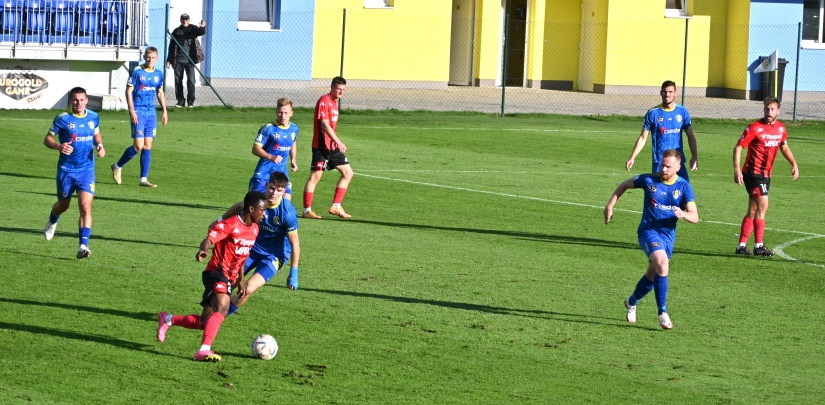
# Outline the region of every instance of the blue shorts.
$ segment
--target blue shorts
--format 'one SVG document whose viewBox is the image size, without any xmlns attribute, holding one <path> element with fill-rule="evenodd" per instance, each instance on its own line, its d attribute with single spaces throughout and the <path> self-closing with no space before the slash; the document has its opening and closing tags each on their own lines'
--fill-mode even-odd
<svg viewBox="0 0 825 405">
<path fill-rule="evenodd" d="M 156 138 L 157 118 L 157 112 L 153 109 L 151 110 L 136 110 L 139 124 L 135 125 L 134 123 L 131 124 L 132 138 L 142 138 L 147 137 L 152 138 Z"/>
<path fill-rule="evenodd" d="M 667 255 L 668 259 L 671 257 L 674 242 L 670 235 L 651 230 L 640 230 L 638 233 L 638 241 L 640 246 L 648 257 L 655 251 L 660 250 L 664 250 Z"/>
<path fill-rule="evenodd" d="M 264 278 L 265 282 L 268 282 L 271 278 L 275 276 L 280 268 L 286 262 L 286 258 L 281 258 L 271 255 L 264 255 L 253 251 L 250 254 L 245 263 L 246 268 L 244 273 L 247 274 L 251 271 L 254 270 Z"/>
<path fill-rule="evenodd" d="M 248 191 L 258 191 L 262 193 L 266 193 L 266 184 L 268 181 L 268 179 L 263 179 L 255 177 L 252 177 L 249 182 Z M 285 194 L 292 195 L 291 181 L 289 182 L 285 189 Z"/>
<path fill-rule="evenodd" d="M 94 195 L 95 183 L 95 169 L 90 169 L 82 172 L 66 172 L 62 170 L 58 170 L 56 178 L 57 192 L 58 199 L 63 200 L 70 198 L 76 191 L 79 192 L 83 191 Z"/>
</svg>

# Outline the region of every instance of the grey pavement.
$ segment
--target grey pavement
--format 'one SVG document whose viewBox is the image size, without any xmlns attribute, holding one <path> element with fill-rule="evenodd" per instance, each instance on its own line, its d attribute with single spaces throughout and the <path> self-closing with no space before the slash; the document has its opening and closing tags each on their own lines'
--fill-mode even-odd
<svg viewBox="0 0 825 405">
<path fill-rule="evenodd" d="M 406 111 L 415 110 L 448 111 L 472 111 L 494 114 L 501 112 L 502 88 L 450 86 L 442 90 L 401 88 L 396 89 L 368 87 L 364 89 L 351 81 L 342 100 L 342 108 L 379 110 L 394 109 Z M 642 116 L 646 110 L 660 103 L 661 99 L 656 93 L 648 95 L 597 94 L 581 92 L 518 88 L 513 87 L 505 89 L 505 114 L 516 113 L 543 113 L 573 115 L 609 115 Z M 279 88 L 275 87 L 228 87 L 216 88 L 217 94 L 208 86 L 199 86 L 197 90 L 196 106 L 222 106 L 221 97 L 226 104 L 238 107 L 274 107 L 277 99 L 281 97 L 290 97 L 296 107 L 313 107 L 318 98 L 328 91 L 328 87 Z M 756 119 L 762 117 L 762 102 L 758 101 L 686 96 L 684 104 L 694 118 Z M 785 91 L 780 118 L 785 121 L 791 121 L 796 107 L 796 120 L 825 120 L 825 95 L 821 93 L 811 93 L 800 96 L 798 105 L 794 106 L 792 94 Z M 174 105 L 174 87 L 166 86 L 167 104 Z M 677 102 L 681 104 L 681 95 L 677 95 Z"/>
</svg>

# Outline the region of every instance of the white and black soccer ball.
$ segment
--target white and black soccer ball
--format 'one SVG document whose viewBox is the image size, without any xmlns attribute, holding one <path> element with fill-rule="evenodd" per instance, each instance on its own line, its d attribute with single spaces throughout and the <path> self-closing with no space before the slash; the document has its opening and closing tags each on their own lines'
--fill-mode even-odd
<svg viewBox="0 0 825 405">
<path fill-rule="evenodd" d="M 275 357 L 278 351 L 278 343 L 273 336 L 266 334 L 261 334 L 254 339 L 251 345 L 252 354 L 256 357 L 263 360 L 270 360 Z"/>
</svg>

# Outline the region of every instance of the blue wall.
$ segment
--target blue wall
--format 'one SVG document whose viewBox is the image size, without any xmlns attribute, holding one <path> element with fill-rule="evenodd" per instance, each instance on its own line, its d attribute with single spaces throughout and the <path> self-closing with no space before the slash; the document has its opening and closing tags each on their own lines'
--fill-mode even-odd
<svg viewBox="0 0 825 405">
<path fill-rule="evenodd" d="M 280 31 L 238 31 L 238 1 L 210 0 L 209 5 L 208 35 L 206 47 L 208 66 L 208 76 L 215 78 L 304 80 L 312 80 L 312 60 L 315 0 L 282 0 Z"/>
</svg>

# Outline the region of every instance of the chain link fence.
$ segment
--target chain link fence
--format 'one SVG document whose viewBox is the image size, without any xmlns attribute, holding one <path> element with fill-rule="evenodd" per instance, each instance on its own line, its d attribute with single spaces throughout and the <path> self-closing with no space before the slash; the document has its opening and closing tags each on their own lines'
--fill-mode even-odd
<svg viewBox="0 0 825 405">
<path fill-rule="evenodd" d="M 246 41 L 238 43 L 237 13 L 215 13 L 207 32 L 213 48 L 230 51 L 207 52 L 207 60 L 199 65 L 208 77 L 197 89 L 197 106 L 218 105 L 274 107 L 277 98 L 289 96 L 298 107 L 313 107 L 319 96 L 328 91 L 330 79 L 342 72 L 348 81 L 348 90 L 342 101 L 343 109 L 466 111 L 490 113 L 549 113 L 575 115 L 618 115 L 639 116 L 662 100 L 658 96 L 660 82 L 673 79 L 679 86 L 678 102 L 686 106 L 694 117 L 721 118 L 760 118 L 761 102 L 774 74 L 752 73 L 762 59 L 778 48 L 784 61 L 784 80 L 779 79 L 783 119 L 825 119 L 825 77 L 818 72 L 825 61 L 825 50 L 800 49 L 799 25 L 762 26 L 718 24 L 691 27 L 681 19 L 665 19 L 662 27 L 673 34 L 667 39 L 649 39 L 650 23 L 621 26 L 602 24 L 556 23 L 537 26 L 524 20 L 458 20 L 440 21 L 434 18 L 388 17 L 380 19 L 380 26 L 415 26 L 419 31 L 437 30 L 451 46 L 421 42 L 405 46 L 377 26 L 375 21 L 358 12 L 337 13 L 338 27 L 324 30 L 326 38 L 313 38 L 313 17 L 318 25 L 319 13 L 293 13 L 280 15 L 280 27 L 291 34 L 286 40 L 258 40 L 251 34 Z M 161 17 L 149 21 L 152 45 L 162 49 L 158 32 L 168 33 Z M 167 105 L 174 105 L 173 74 L 167 70 Z M 489 26 L 507 26 L 496 33 L 501 41 L 489 41 Z M 625 38 L 645 40 L 617 42 L 607 33 L 622 32 Z M 415 55 L 422 69 L 409 68 L 410 55 Z M 667 77 L 646 77 L 645 72 L 669 72 Z M 293 63 L 290 55 L 307 55 L 311 56 Z M 150 15 L 165 15 L 164 9 L 152 9 Z M 320 65 L 316 56 L 323 51 L 326 63 Z M 686 29 L 702 33 L 698 37 L 685 34 Z M 404 78 L 394 72 L 401 68 Z"/>
</svg>

